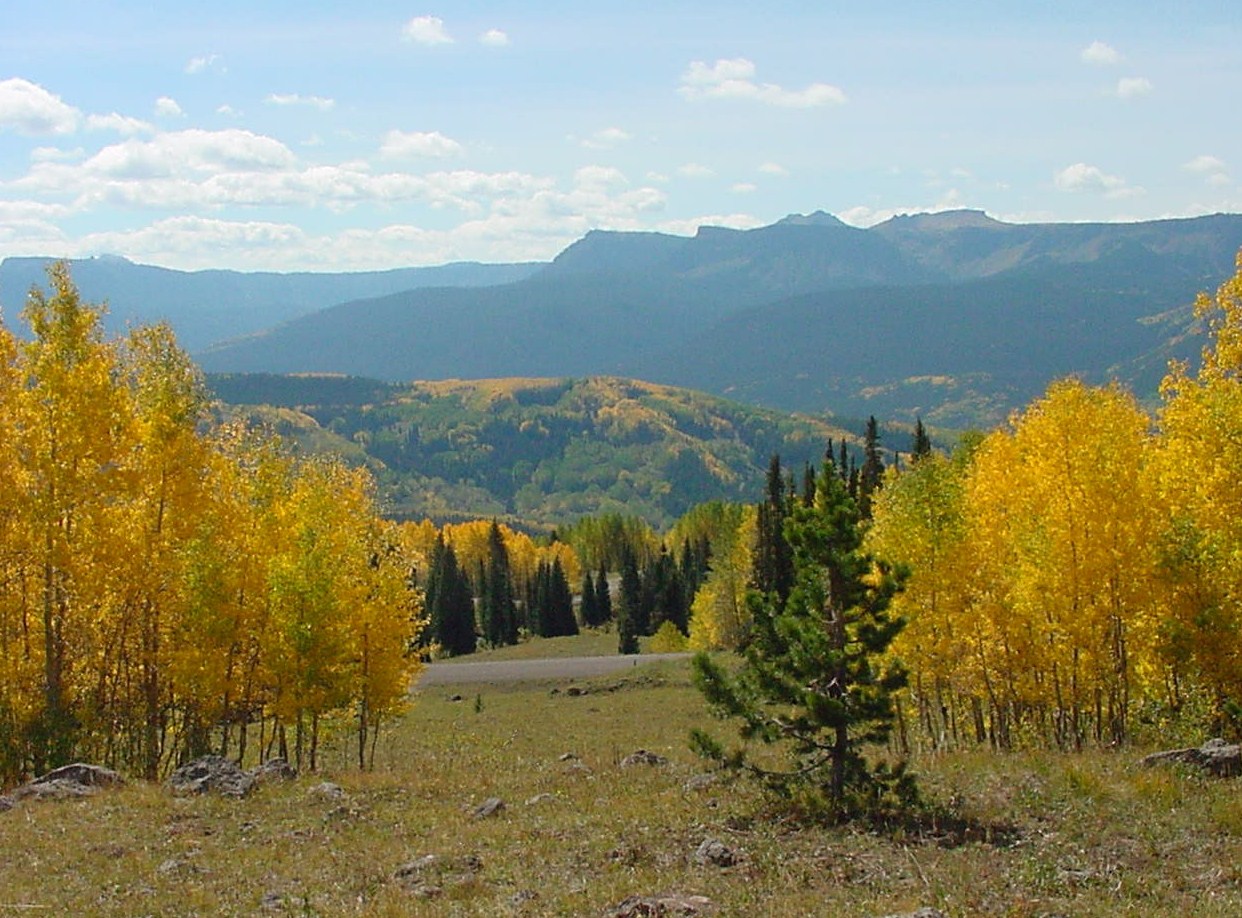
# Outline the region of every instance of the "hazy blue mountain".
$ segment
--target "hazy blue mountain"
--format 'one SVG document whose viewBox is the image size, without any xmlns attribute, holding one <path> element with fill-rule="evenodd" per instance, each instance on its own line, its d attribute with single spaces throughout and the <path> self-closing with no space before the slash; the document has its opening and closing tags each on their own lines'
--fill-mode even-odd
<svg viewBox="0 0 1242 918">
<path fill-rule="evenodd" d="M 344 301 L 431 286 L 476 287 L 520 280 L 543 266 L 538 264 L 495 265 L 464 263 L 374 272 L 340 273 L 253 273 L 217 270 L 187 272 L 137 264 L 115 255 L 71 261 L 71 274 L 83 296 L 90 302 L 108 301 L 110 313 L 106 323 L 110 332 L 122 333 L 130 326 L 168 320 L 184 347 L 195 351 L 217 341 L 245 335 Z M 32 286 L 46 287 L 46 258 L 7 258 L 0 262 L 0 304 L 8 326 L 21 330 L 16 319 Z"/>
<path fill-rule="evenodd" d="M 519 280 L 488 287 L 411 289 L 347 301 L 198 353 L 204 368 L 214 372 L 341 373 L 392 380 L 617 375 L 697 388 L 778 408 L 910 419 L 917 413 L 943 425 L 990 424 L 1038 393 L 1055 377 L 1073 373 L 1093 381 L 1119 378 L 1151 397 L 1170 356 L 1195 356 L 1199 348 L 1189 306 L 1198 291 L 1212 290 L 1233 271 L 1234 256 L 1242 246 L 1242 215 L 1229 215 L 1129 224 L 1005 224 L 973 210 L 895 218 L 864 231 L 824 214 L 797 215 L 750 231 L 706 227 L 690 238 L 651 233 L 592 232 Z"/>
</svg>

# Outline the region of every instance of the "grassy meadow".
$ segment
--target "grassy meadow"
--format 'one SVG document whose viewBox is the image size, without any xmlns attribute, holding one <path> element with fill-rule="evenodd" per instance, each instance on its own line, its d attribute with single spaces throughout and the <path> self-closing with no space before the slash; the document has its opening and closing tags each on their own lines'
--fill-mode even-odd
<svg viewBox="0 0 1242 918">
<path fill-rule="evenodd" d="M 1181 771 L 1139 769 L 1139 750 L 1063 754 L 962 752 L 918 759 L 916 767 L 928 796 L 962 819 L 955 829 L 886 833 L 808 826 L 775 815 L 747 783 L 694 783 L 705 767 L 687 749 L 687 731 L 706 717 L 685 662 L 650 666 L 597 680 L 431 688 L 416 693 L 411 710 L 379 741 L 374 772 L 359 773 L 346 735 L 324 757 L 320 774 L 262 786 L 247 799 L 173 797 L 166 789 L 139 783 L 79 800 L 23 803 L 0 816 L 0 915 L 603 915 L 629 895 L 672 891 L 708 896 L 722 915 L 886 915 L 930 904 L 953 916 L 1234 916 L 1242 913 L 1242 786 Z M 695 850 L 710 837 L 734 850 L 737 862 L 728 868 L 696 863 Z M 620 768 L 621 759 L 641 747 L 669 759 L 665 765 Z M 506 801 L 501 813 L 478 819 L 470 810 L 490 796 Z M 342 798 L 323 792 L 324 780 L 341 786 Z"/>
</svg>

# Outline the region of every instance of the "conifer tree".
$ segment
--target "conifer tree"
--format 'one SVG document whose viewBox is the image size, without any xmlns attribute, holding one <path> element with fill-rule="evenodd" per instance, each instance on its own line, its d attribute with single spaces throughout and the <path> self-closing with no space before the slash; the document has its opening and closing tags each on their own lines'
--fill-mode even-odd
<svg viewBox="0 0 1242 918">
<path fill-rule="evenodd" d="M 516 606 L 515 607 L 508 555 L 498 523 L 493 520 L 488 535 L 488 560 L 483 576 L 481 611 L 485 639 L 494 647 L 517 643 L 518 635 Z"/>
<path fill-rule="evenodd" d="M 599 615 L 599 608 L 596 596 L 594 580 L 589 570 L 584 570 L 581 588 L 581 597 L 579 605 L 579 617 L 584 627 L 595 627 L 600 624 Z"/>
<path fill-rule="evenodd" d="M 612 621 L 614 616 L 613 607 L 606 569 L 602 567 L 599 571 L 596 583 L 595 596 L 598 612 L 598 623 L 602 625 Z"/>
<path fill-rule="evenodd" d="M 782 475 L 779 455 L 773 454 L 770 460 L 765 500 L 759 504 L 757 519 L 758 539 L 755 551 L 753 585 L 760 594 L 772 594 L 776 608 L 783 607 L 792 586 L 793 577 L 792 556 L 784 534 L 784 524 L 790 508 Z"/>
<path fill-rule="evenodd" d="M 473 600 L 469 580 L 459 566 L 453 547 L 437 537 L 432 556 L 425 595 L 426 608 L 429 618 L 429 631 L 431 639 L 440 645 L 444 653 L 455 656 L 474 653 L 477 640 L 475 628 Z"/>
<path fill-rule="evenodd" d="M 635 559 L 632 553 L 627 548 L 622 557 L 620 593 L 617 609 L 618 651 L 621 654 L 635 654 L 639 652 L 638 637 L 640 633 L 637 620 L 641 612 L 641 583 Z"/>
<path fill-rule="evenodd" d="M 867 422 L 864 439 L 864 461 L 858 471 L 857 498 L 858 508 L 861 518 L 866 520 L 871 518 L 871 496 L 880 486 L 884 472 L 884 465 L 880 447 L 880 436 L 875 416 L 870 416 Z"/>
<path fill-rule="evenodd" d="M 916 416 L 916 422 L 911 447 L 911 459 L 916 462 L 932 453 L 932 444 L 920 417 Z"/>
<path fill-rule="evenodd" d="M 863 748 L 888 738 L 894 714 L 892 695 L 905 684 L 906 674 L 898 664 L 883 661 L 883 654 L 904 623 L 888 615 L 888 604 L 901 587 L 902 576 L 862 552 L 859 514 L 832 466 L 826 466 L 819 478 L 814 506 L 795 509 L 786 531 L 794 553 L 795 584 L 785 608 L 778 613 L 769 611 L 771 627 L 746 647 L 743 668 L 733 677 L 703 652 L 694 658 L 695 680 L 715 715 L 740 719 L 741 739 L 786 746 L 790 758 L 789 769 L 780 772 L 747 761 L 746 746 L 727 756 L 721 744 L 702 731 L 693 731 L 692 744 L 702 753 L 751 772 L 783 795 L 798 795 L 803 804 L 819 803 L 829 819 L 846 819 L 890 805 L 903 805 L 914 799 L 914 786 L 901 765 L 894 769 L 868 762 Z"/>
</svg>

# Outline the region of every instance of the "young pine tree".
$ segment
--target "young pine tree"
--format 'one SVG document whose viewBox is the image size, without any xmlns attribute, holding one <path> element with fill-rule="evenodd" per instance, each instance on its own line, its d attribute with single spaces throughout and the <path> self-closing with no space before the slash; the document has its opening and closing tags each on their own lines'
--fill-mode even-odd
<svg viewBox="0 0 1242 918">
<path fill-rule="evenodd" d="M 861 552 L 860 516 L 831 462 L 820 472 L 813 506 L 794 508 L 785 532 L 793 552 L 794 584 L 783 610 L 769 609 L 745 651 L 743 666 L 734 677 L 702 652 L 694 660 L 695 680 L 715 715 L 740 719 L 740 738 L 787 747 L 790 767 L 777 772 L 747 761 L 745 745 L 727 757 L 720 743 L 702 731 L 693 731 L 692 743 L 700 753 L 751 772 L 785 797 L 795 797 L 833 820 L 845 820 L 893 805 L 906 805 L 915 798 L 914 786 L 901 765 L 894 769 L 868 762 L 865 749 L 888 738 L 894 716 L 893 696 L 906 682 L 906 673 L 898 664 L 883 661 L 884 653 L 904 623 L 887 612 L 892 597 L 902 588 L 902 575 Z"/>
<path fill-rule="evenodd" d="M 637 654 L 639 650 L 638 637 L 640 633 L 639 620 L 641 613 L 642 589 L 636 561 L 631 551 L 627 548 L 623 554 L 621 568 L 621 579 L 619 600 L 617 610 L 618 654 Z"/>
</svg>

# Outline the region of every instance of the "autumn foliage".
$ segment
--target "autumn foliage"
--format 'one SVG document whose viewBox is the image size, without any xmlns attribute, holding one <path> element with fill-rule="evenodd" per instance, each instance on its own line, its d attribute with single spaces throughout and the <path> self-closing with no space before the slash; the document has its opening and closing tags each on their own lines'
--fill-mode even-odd
<svg viewBox="0 0 1242 918">
<path fill-rule="evenodd" d="M 313 765 L 322 724 L 329 721 L 357 731 L 359 761 L 366 759 L 382 720 L 401 709 L 416 662 L 407 651 L 421 623 L 417 595 L 407 588 L 411 550 L 399 529 L 379 518 L 368 475 L 327 460 L 295 462 L 268 440 L 236 426 L 209 429 L 201 377 L 165 327 L 139 328 L 121 342 L 103 339 L 100 308 L 82 303 L 63 264 L 50 269 L 51 292 L 32 291 L 23 315 L 32 336 L 25 342 L 0 326 L 0 781 L 85 757 L 153 778 L 189 757 L 210 751 L 239 756 L 277 750 Z"/>
</svg>

